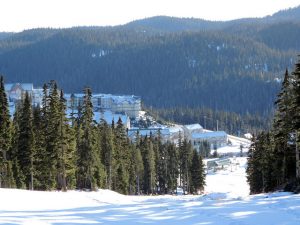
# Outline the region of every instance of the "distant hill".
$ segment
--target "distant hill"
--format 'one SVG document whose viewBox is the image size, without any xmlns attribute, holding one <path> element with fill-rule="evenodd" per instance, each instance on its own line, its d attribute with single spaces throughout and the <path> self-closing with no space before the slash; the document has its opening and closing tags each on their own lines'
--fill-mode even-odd
<svg viewBox="0 0 300 225">
<path fill-rule="evenodd" d="M 13 33 L 7 32 L 0 32 L 0 40 L 6 39 L 7 38 L 13 35 Z"/>
<path fill-rule="evenodd" d="M 224 27 L 226 23 L 224 22 L 216 22 L 199 19 L 191 18 L 181 18 L 162 16 L 155 16 L 157 17 L 145 18 L 147 19 L 137 20 L 126 24 L 126 27 L 131 28 L 143 30 L 147 30 L 159 32 L 170 32 L 191 31 L 198 31 L 205 30 L 220 29 Z"/>
<path fill-rule="evenodd" d="M 294 15 L 300 7 L 259 19 L 244 19 L 226 22 L 214 22 L 196 19 L 184 19 L 168 17 L 155 17 L 132 22 L 123 26 L 109 27 L 82 27 L 67 29 L 36 29 L 8 35 L 4 34 L 4 38 L 0 38 L 0 73 L 5 74 L 6 82 L 32 82 L 40 87 L 44 82 L 54 79 L 68 92 L 80 92 L 85 84 L 91 86 L 94 92 L 130 94 L 140 95 L 146 105 L 160 108 L 181 107 L 206 107 L 215 110 L 222 110 L 245 114 L 249 113 L 254 114 L 267 115 L 273 110 L 273 102 L 279 87 L 278 78 L 281 78 L 286 67 L 292 69 L 300 50 L 299 41 L 299 22 Z"/>
</svg>

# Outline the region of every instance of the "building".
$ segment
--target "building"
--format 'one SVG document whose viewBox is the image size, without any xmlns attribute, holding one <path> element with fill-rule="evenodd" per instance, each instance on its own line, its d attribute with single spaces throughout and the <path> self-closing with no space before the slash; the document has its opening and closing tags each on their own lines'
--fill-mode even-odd
<svg viewBox="0 0 300 225">
<path fill-rule="evenodd" d="M 203 127 L 199 124 L 191 124 L 189 125 L 185 125 L 182 127 L 184 132 L 184 137 L 189 140 L 192 140 L 192 135 L 196 133 L 202 133 L 204 132 Z"/>
<path fill-rule="evenodd" d="M 126 95 L 118 96 L 120 95 L 102 94 L 93 94 L 92 97 L 92 102 L 94 109 L 94 111 L 102 111 L 109 110 L 113 112 L 114 113 L 125 113 L 128 117 L 133 118 L 135 118 L 139 116 L 139 111 L 141 111 L 141 98 L 137 96 L 131 95 Z M 72 108 L 77 108 L 78 106 L 83 104 L 83 102 L 84 94 L 65 94 L 65 99 L 66 97 L 68 107 Z"/>
<path fill-rule="evenodd" d="M 130 128 L 130 118 L 134 118 L 139 116 L 139 112 L 141 109 L 141 98 L 137 96 L 131 95 L 122 95 L 100 94 L 93 94 L 92 99 L 95 121 L 99 122 L 100 118 L 101 118 L 107 121 L 107 123 L 111 124 L 113 119 L 116 123 L 120 117 L 123 123 L 126 128 Z M 43 88 L 34 88 L 33 83 L 11 83 L 9 84 L 5 84 L 5 89 L 8 99 L 9 103 L 9 107 L 11 115 L 15 114 L 14 113 L 16 104 L 21 101 L 26 92 L 29 94 L 32 100 L 32 104 L 35 106 L 41 106 L 43 97 Z M 67 110 L 73 111 L 77 111 L 78 107 L 83 105 L 84 98 L 84 94 L 64 94 L 64 97 L 67 101 Z"/>
<path fill-rule="evenodd" d="M 214 132 L 193 133 L 190 140 L 194 148 L 195 148 L 200 151 L 200 147 L 203 142 L 206 141 L 210 144 L 211 149 L 215 149 L 226 146 L 228 142 L 228 138 L 226 132 L 222 131 L 216 131 Z"/>
<path fill-rule="evenodd" d="M 14 105 L 18 103 L 22 99 L 26 92 L 28 93 L 32 100 L 32 104 L 37 106 L 42 104 L 43 90 L 42 88 L 34 88 L 32 83 L 8 83 L 10 84 L 5 84 L 5 91 L 9 102 L 14 104 Z"/>
</svg>

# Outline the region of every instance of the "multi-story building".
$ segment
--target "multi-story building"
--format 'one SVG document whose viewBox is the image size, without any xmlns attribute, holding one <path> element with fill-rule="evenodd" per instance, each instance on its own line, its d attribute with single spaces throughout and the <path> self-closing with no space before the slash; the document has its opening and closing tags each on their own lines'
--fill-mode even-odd
<svg viewBox="0 0 300 225">
<path fill-rule="evenodd" d="M 26 92 L 30 95 L 32 102 L 33 105 L 41 105 L 42 101 L 43 93 L 43 89 L 41 88 L 34 88 L 32 83 L 8 83 L 10 84 L 5 84 L 5 91 L 9 102 L 16 104 L 22 99 Z"/>
<path fill-rule="evenodd" d="M 131 95 L 122 95 L 122 96 L 107 94 L 93 94 L 92 96 L 92 100 L 93 106 L 95 111 L 100 111 L 109 110 L 113 112 L 114 113 L 124 113 L 129 117 L 131 118 L 135 118 L 139 116 L 139 111 L 141 111 L 141 98 L 137 96 Z M 68 107 L 73 107 L 77 108 L 80 105 L 82 105 L 84 96 L 83 94 L 65 94 L 65 97 L 67 100 Z"/>
<path fill-rule="evenodd" d="M 141 98 L 137 96 L 131 95 L 122 95 L 100 94 L 92 94 L 92 101 L 95 113 L 98 112 L 106 119 L 110 120 L 112 117 L 116 123 L 119 117 L 124 121 L 125 127 L 130 128 L 130 122 L 129 118 L 134 118 L 139 116 L 139 112 L 141 109 Z M 32 100 L 32 104 L 36 106 L 42 105 L 43 93 L 43 88 L 34 88 L 32 83 L 13 83 L 9 84 L 5 84 L 5 90 L 8 97 L 10 110 L 12 116 L 15 110 L 15 106 L 22 98 L 27 91 L 30 96 Z M 78 106 L 83 105 L 84 94 L 65 94 L 64 96 L 67 101 L 67 108 L 70 109 L 77 110 Z M 111 123 L 111 121 L 106 122 Z"/>
</svg>

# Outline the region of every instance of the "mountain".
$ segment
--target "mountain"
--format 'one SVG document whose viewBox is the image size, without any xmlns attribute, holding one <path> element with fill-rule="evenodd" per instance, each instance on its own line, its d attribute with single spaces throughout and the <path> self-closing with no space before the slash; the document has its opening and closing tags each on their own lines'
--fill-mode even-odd
<svg viewBox="0 0 300 225">
<path fill-rule="evenodd" d="M 9 32 L 0 32 L 0 40 L 6 39 L 7 38 L 13 35 L 13 33 Z"/>
<path fill-rule="evenodd" d="M 5 38 L 0 39 L 0 73 L 4 74 L 7 82 L 32 82 L 39 86 L 54 78 L 66 92 L 80 92 L 85 85 L 91 86 L 94 92 L 141 95 L 146 106 L 153 106 L 159 108 L 182 107 L 206 107 L 215 110 L 221 110 L 245 114 L 249 113 L 263 115 L 268 115 L 273 110 L 273 102 L 280 86 L 277 80 L 283 76 L 285 68 L 292 69 L 300 49 L 298 39 L 300 20 L 289 20 L 300 7 L 259 19 L 244 19 L 226 22 L 214 22 L 195 19 L 184 19 L 165 17 L 156 17 L 133 22 L 122 26 L 110 27 L 81 27 L 66 29 L 35 29 L 9 35 Z"/>
<path fill-rule="evenodd" d="M 155 32 L 172 32 L 191 31 L 195 31 L 208 30 L 219 29 L 223 28 L 226 24 L 226 22 L 217 22 L 209 21 L 201 19 L 189 18 L 182 18 L 163 16 L 155 16 L 157 17 L 145 18 L 147 19 L 137 20 L 126 24 L 127 27 L 130 28 L 138 30 L 147 30 Z"/>
</svg>

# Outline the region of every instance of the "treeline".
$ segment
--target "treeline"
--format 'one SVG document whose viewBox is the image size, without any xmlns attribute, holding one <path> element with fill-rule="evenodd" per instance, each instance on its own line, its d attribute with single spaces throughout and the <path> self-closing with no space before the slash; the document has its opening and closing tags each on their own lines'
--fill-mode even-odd
<svg viewBox="0 0 300 225">
<path fill-rule="evenodd" d="M 138 133 L 133 143 L 128 139 L 126 131 L 120 118 L 115 124 L 114 120 L 111 126 L 104 120 L 98 121 L 93 121 L 93 108 L 91 100 L 91 88 L 85 88 L 83 104 L 78 109 L 69 119 L 66 114 L 66 101 L 62 90 L 59 90 L 55 81 L 44 85 L 42 107 L 32 107 L 30 95 L 26 93 L 16 110 L 12 121 L 9 114 L 7 98 L 4 89 L 3 77 L 1 75 L 0 101 L 0 187 L 36 190 L 61 190 L 65 191 L 69 189 L 94 190 L 101 188 L 107 188 L 125 194 L 157 194 L 175 193 L 179 184 L 186 193 L 197 193 L 203 189 L 205 184 L 205 176 L 202 158 L 197 151 L 193 150 L 191 144 L 181 138 L 177 146 L 171 143 L 162 143 L 160 136 L 141 137 Z"/>
<path fill-rule="evenodd" d="M 272 128 L 270 132 L 263 132 L 253 138 L 253 143 L 249 150 L 249 155 L 247 173 L 247 178 L 250 185 L 250 190 L 252 194 L 257 193 L 273 191 L 279 188 L 285 188 L 286 190 L 300 192 L 300 163 L 299 158 L 300 136 L 300 60 L 296 65 L 294 70 L 291 74 L 286 70 L 282 86 L 275 103 L 277 107 Z"/>
<path fill-rule="evenodd" d="M 200 123 L 205 129 L 214 130 L 222 130 L 234 135 L 239 136 L 246 133 L 250 133 L 255 134 L 260 132 L 264 130 L 269 130 L 271 126 L 272 122 L 272 116 L 262 116 L 258 114 L 249 114 L 243 115 L 232 112 L 224 111 L 213 110 L 209 108 L 191 108 L 173 107 L 175 108 L 166 109 L 162 108 L 158 109 L 147 109 L 153 116 L 159 120 L 169 121 L 184 124 Z"/>
</svg>

